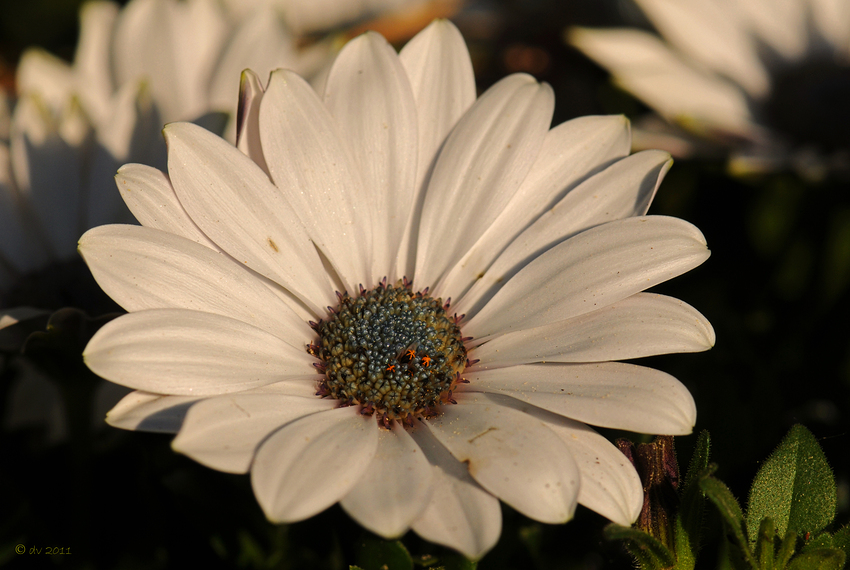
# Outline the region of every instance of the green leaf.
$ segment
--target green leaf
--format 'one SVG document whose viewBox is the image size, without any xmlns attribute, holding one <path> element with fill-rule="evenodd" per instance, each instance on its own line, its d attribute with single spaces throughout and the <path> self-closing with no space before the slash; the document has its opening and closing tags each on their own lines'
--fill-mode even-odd
<svg viewBox="0 0 850 570">
<path fill-rule="evenodd" d="M 761 522 L 755 549 L 755 554 L 759 564 L 759 568 L 763 570 L 774 570 L 774 540 L 776 536 L 775 526 L 771 518 L 767 517 Z"/>
<path fill-rule="evenodd" d="M 842 550 L 846 556 L 850 556 L 850 526 L 846 526 L 837 531 L 833 536 L 833 547 Z"/>
<path fill-rule="evenodd" d="M 844 567 L 845 559 L 845 555 L 843 551 L 832 548 L 818 548 L 803 553 L 793 558 L 788 566 L 788 570 L 840 570 Z"/>
<path fill-rule="evenodd" d="M 781 569 L 785 568 L 795 551 L 797 538 L 796 532 L 789 530 L 785 534 L 775 558 L 775 568 Z"/>
<path fill-rule="evenodd" d="M 698 483 L 701 474 L 707 470 L 709 465 L 710 437 L 708 430 L 703 430 L 699 435 L 680 493 L 680 502 L 678 514 L 676 518 L 675 545 L 677 564 L 677 570 L 688 570 L 694 568 L 698 551 L 700 547 L 700 539 L 706 498 Z"/>
<path fill-rule="evenodd" d="M 414 563 L 408 551 L 400 541 L 393 541 L 385 540 L 370 534 L 365 534 L 359 543 L 356 559 L 357 565 L 362 570 L 412 570 Z"/>
<path fill-rule="evenodd" d="M 636 528 L 623 526 L 612 523 L 604 527 L 604 537 L 609 540 L 620 540 L 624 541 L 627 549 L 636 560 L 641 570 L 658 570 L 672 568 L 676 562 L 674 556 L 664 544 L 647 533 Z"/>
<path fill-rule="evenodd" d="M 744 529 L 744 520 L 743 513 L 739 504 L 728 488 L 724 483 L 710 475 L 711 470 L 707 470 L 700 479 L 699 484 L 706 496 L 717 508 L 725 524 L 730 531 L 740 551 L 741 556 L 750 567 L 754 569 L 758 567 L 755 557 L 750 549 Z"/>
<path fill-rule="evenodd" d="M 813 435 L 803 426 L 795 425 L 773 453 L 765 462 L 757 474 L 750 492 L 748 507 L 747 526 L 750 541 L 754 542 L 762 519 L 769 517 L 773 519 L 778 533 L 782 535 L 789 529 L 801 535 L 807 532 L 814 533 L 826 527 L 834 518 L 836 505 L 836 488 L 832 472 L 821 449 Z"/>
<path fill-rule="evenodd" d="M 455 553 L 449 553 L 442 557 L 443 567 L 446 570 L 477 570 L 477 562 L 468 559 L 462 555 Z"/>
<path fill-rule="evenodd" d="M 812 549 L 823 548 L 834 548 L 834 540 L 832 535 L 827 532 L 823 532 L 813 536 L 806 540 L 804 546 L 801 551 L 805 552 Z"/>
</svg>

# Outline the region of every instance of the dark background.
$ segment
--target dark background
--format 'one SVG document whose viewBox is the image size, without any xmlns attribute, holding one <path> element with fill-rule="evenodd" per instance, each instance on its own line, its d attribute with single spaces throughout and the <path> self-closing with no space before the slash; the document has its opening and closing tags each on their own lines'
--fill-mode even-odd
<svg viewBox="0 0 850 570">
<path fill-rule="evenodd" d="M 703 312 L 717 330 L 717 346 L 707 353 L 646 358 L 640 363 L 671 372 L 693 392 L 699 412 L 695 431 L 710 430 L 717 473 L 745 505 L 748 487 L 760 464 L 794 423 L 803 423 L 816 435 L 834 469 L 839 487 L 838 524 L 845 525 L 850 517 L 848 431 L 850 364 L 847 335 L 850 271 L 850 201 L 846 179 L 810 184 L 787 172 L 744 180 L 729 178 L 722 161 L 678 160 L 662 185 L 650 213 L 680 217 L 693 223 L 704 232 L 713 255 L 704 265 L 654 290 L 685 300 Z M 345 568 L 357 562 L 370 538 L 336 506 L 306 522 L 290 525 L 268 524 L 253 497 L 248 477 L 214 472 L 170 451 L 170 436 L 91 427 L 87 421 L 93 386 L 68 354 L 51 353 L 57 362 L 47 364 L 69 410 L 69 438 L 53 444 L 39 425 L 3 429 L 0 452 L 0 567 L 177 568 L 187 567 L 290 568 Z M 638 12 L 623 1 L 506 1 L 474 4 L 455 19 L 468 41 L 481 91 L 508 73 L 526 71 L 551 84 L 556 94 L 555 124 L 579 115 L 623 113 L 634 119 L 648 111 L 639 101 L 610 85 L 608 74 L 562 42 L 567 26 L 644 25 Z M 481 562 L 478 568 L 627 568 L 632 564 L 617 545 L 604 542 L 600 531 L 607 521 L 580 506 L 574 521 L 560 527 L 536 523 L 503 506 L 504 527 L 500 543 Z M 0 82 L 12 94 L 16 61 L 25 47 L 37 44 L 68 60 L 74 55 L 78 0 L 1 0 L 0 5 Z M 10 387 L 19 373 L 21 356 L 8 352 L 0 354 L 0 403 L 5 422 Z M 414 555 L 444 555 L 448 552 L 408 534 L 402 541 Z M 17 556 L 16 545 L 70 549 L 71 555 Z M 695 440 L 694 435 L 676 439 L 681 463 L 686 464 Z M 627 435 L 635 441 L 649 441 L 643 436 L 605 432 L 612 437 Z M 707 543 L 705 559 L 710 560 L 717 543 Z"/>
</svg>

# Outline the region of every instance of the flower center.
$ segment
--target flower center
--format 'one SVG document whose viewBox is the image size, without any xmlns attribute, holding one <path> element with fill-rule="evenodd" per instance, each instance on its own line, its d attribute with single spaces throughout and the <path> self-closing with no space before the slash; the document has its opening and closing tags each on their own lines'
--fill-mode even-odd
<svg viewBox="0 0 850 570">
<path fill-rule="evenodd" d="M 451 396 L 456 384 L 463 381 L 460 376 L 467 363 L 467 353 L 458 323 L 464 317 L 448 316 L 449 303 L 429 296 L 427 290 L 415 293 L 407 279 L 394 285 L 386 285 L 386 279 L 377 287 L 368 291 L 362 288 L 357 298 L 351 298 L 347 293 L 339 294 L 340 302 L 327 321 L 311 324 L 319 335 L 319 343 L 308 345 L 308 351 L 323 361 L 316 365 L 325 375 L 319 386 L 319 395 L 333 397 L 348 405 L 359 405 L 363 414 L 377 413 L 379 421 L 387 428 L 393 420 L 399 420 L 411 427 L 415 418 L 430 417 L 437 413 L 437 405 L 454 403 Z"/>
<path fill-rule="evenodd" d="M 847 103 L 850 99 L 850 66 L 840 65 L 831 60 L 809 62 L 783 70 L 774 76 L 770 99 L 765 104 L 766 122 L 788 135 L 792 142 L 799 145 L 813 145 L 823 152 L 830 152 L 850 147 L 850 107 Z"/>
</svg>

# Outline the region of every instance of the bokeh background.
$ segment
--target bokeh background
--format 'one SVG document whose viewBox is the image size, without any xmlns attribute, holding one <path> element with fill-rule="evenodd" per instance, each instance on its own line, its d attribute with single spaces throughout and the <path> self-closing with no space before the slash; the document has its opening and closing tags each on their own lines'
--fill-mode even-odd
<svg viewBox="0 0 850 570">
<path fill-rule="evenodd" d="M 713 256 L 702 266 L 655 289 L 691 303 L 708 317 L 717 332 L 717 345 L 707 353 L 656 357 L 640 362 L 673 374 L 690 389 L 698 405 L 697 431 L 709 429 L 717 474 L 743 502 L 755 471 L 794 423 L 804 423 L 818 438 L 834 470 L 839 490 L 837 524 L 845 525 L 850 514 L 850 181 L 831 178 L 812 184 L 787 171 L 742 179 L 729 177 L 722 158 L 677 160 L 662 185 L 649 213 L 679 217 L 694 223 L 705 234 Z M 171 436 L 120 431 L 90 419 L 99 397 L 73 346 L 42 339 L 27 358 L 6 347 L 0 354 L 0 566 L 11 568 L 51 567 L 84 568 L 301 568 L 342 569 L 365 560 L 376 542 L 336 506 L 306 522 L 289 525 L 268 524 L 252 494 L 248 477 L 218 473 L 171 451 Z M 607 73 L 564 42 L 564 31 L 571 26 L 650 26 L 635 6 L 625 0 L 496 0 L 467 3 L 453 18 L 469 44 L 480 92 L 508 73 L 525 72 L 551 84 L 556 94 L 555 124 L 587 114 L 624 114 L 635 120 L 649 111 L 637 99 L 613 86 Z M 556 526 L 535 523 L 503 505 L 504 527 L 500 543 L 480 561 L 479 568 L 561 569 L 626 568 L 632 563 L 618 545 L 605 542 L 600 531 L 608 521 L 580 506 L 572 523 Z M 70 61 L 77 39 L 79 0 L 0 0 L 0 86 L 13 98 L 17 60 L 25 48 L 36 45 Z M 23 374 L 35 374 L 60 389 L 52 423 L 14 416 L 17 381 Z M 31 282 L 22 289 L 49 299 L 50 310 L 75 305 L 95 318 L 113 309 L 95 287 L 84 286 L 72 293 L 40 290 Z M 449 552 L 409 534 L 402 541 L 421 566 L 433 560 L 452 561 Z M 15 545 L 67 548 L 72 554 L 34 557 L 14 553 Z M 74 263 L 53 273 L 64 279 L 85 280 L 84 265 Z M 687 465 L 695 435 L 676 439 L 680 463 Z M 89 323 L 76 313 L 68 313 L 63 322 L 84 337 Z M 711 568 L 717 543 L 708 537 L 703 565 Z M 605 432 L 607 436 L 649 441 L 634 434 Z"/>
</svg>

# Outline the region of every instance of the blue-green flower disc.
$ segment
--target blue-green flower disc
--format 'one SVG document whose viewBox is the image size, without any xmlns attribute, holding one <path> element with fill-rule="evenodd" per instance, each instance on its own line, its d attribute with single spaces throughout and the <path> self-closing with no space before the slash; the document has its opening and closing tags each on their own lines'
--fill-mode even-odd
<svg viewBox="0 0 850 570">
<path fill-rule="evenodd" d="M 376 413 L 384 420 L 402 420 L 409 423 L 413 418 L 430 416 L 436 413 L 436 406 L 450 401 L 453 388 L 466 364 L 467 354 L 456 319 L 448 316 L 441 301 L 419 292 L 413 292 L 408 285 L 399 283 L 395 286 L 383 284 L 354 298 L 343 294 L 338 307 L 327 320 L 316 325 L 320 340 L 310 351 L 323 361 L 325 375 L 319 392 L 350 405 L 359 405 L 364 414 Z"/>
</svg>

